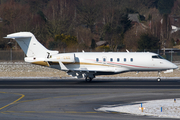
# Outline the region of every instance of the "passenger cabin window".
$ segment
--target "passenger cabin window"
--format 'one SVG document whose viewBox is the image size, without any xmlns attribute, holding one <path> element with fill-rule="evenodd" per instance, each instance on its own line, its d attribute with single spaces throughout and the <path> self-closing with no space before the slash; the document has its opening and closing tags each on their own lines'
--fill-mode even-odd
<svg viewBox="0 0 180 120">
<path fill-rule="evenodd" d="M 126 62 L 126 58 L 124 58 L 124 62 Z"/>
<path fill-rule="evenodd" d="M 106 58 L 103 58 L 103 62 L 106 62 Z"/>
<path fill-rule="evenodd" d="M 110 58 L 110 61 L 113 62 L 113 58 Z"/>
<path fill-rule="evenodd" d="M 121 59 L 117 58 L 117 62 L 121 61 L 119 60 Z"/>
<path fill-rule="evenodd" d="M 99 62 L 99 60 L 100 59 L 96 58 L 96 62 Z"/>
<path fill-rule="evenodd" d="M 152 57 L 152 58 L 157 59 L 165 59 L 161 56 L 159 55 L 155 55 L 153 56 Z"/>
<path fill-rule="evenodd" d="M 131 58 L 130 61 L 133 62 L 133 58 Z"/>
</svg>

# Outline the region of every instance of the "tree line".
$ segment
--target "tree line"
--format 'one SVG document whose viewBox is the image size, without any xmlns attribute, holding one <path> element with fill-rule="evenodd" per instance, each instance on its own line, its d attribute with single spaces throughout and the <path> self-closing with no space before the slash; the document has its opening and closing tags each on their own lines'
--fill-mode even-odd
<svg viewBox="0 0 180 120">
<path fill-rule="evenodd" d="M 21 31 L 28 31 L 32 32 L 43 45 L 50 49 L 85 49 L 87 48 L 92 49 L 96 48 L 95 42 L 102 40 L 109 42 L 109 49 L 113 51 L 115 49 L 123 49 L 127 47 L 127 42 L 125 39 L 126 36 L 133 27 L 132 22 L 128 19 L 128 14 L 133 13 L 138 13 L 143 16 L 145 14 L 152 8 L 159 10 L 159 13 L 164 17 L 166 22 L 164 30 L 167 26 L 168 20 L 166 16 L 169 14 L 174 3 L 174 0 L 166 0 L 166 2 L 163 0 L 98 0 L 0 0 L 0 17 L 2 20 L 0 23 L 0 49 L 7 49 L 7 40 L 1 39 L 8 34 Z M 146 32 L 147 37 L 156 37 L 160 42 L 160 37 L 154 35 Z M 139 48 L 138 44 L 142 44 L 141 41 L 136 43 L 136 48 Z M 167 33 L 164 33 L 164 38 L 168 39 Z M 139 37 L 139 39 L 143 38 L 147 38 L 145 37 Z M 133 39 L 128 40 L 132 41 Z"/>
</svg>

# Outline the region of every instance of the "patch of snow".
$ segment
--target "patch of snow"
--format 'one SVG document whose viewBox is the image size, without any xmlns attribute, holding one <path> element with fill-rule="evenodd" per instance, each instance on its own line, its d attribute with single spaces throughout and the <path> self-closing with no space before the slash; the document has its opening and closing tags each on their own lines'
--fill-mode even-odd
<svg viewBox="0 0 180 120">
<path fill-rule="evenodd" d="M 128 113 L 131 114 L 146 116 L 153 116 L 167 118 L 180 118 L 180 103 L 177 98 L 175 102 L 174 99 L 165 99 L 163 100 L 158 100 L 148 101 L 144 101 L 132 103 L 128 105 L 115 105 L 107 106 L 107 105 L 100 108 L 96 109 L 97 111 L 110 112 Z M 142 112 L 141 106 L 141 102 L 142 104 L 143 111 Z M 162 110 L 161 112 L 161 108 L 162 106 Z"/>
</svg>

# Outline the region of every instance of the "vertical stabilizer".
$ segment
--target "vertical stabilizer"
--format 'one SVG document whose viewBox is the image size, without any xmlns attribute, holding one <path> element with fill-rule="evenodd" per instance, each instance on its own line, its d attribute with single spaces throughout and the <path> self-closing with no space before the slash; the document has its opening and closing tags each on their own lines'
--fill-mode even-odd
<svg viewBox="0 0 180 120">
<path fill-rule="evenodd" d="M 19 33 L 15 33 L 7 35 L 8 36 L 4 38 L 8 38 L 15 39 L 19 45 L 26 55 L 28 57 L 46 58 L 49 54 L 56 54 L 59 52 L 57 51 L 51 51 L 45 48 L 35 37 L 32 33 L 28 32 L 17 32 Z"/>
</svg>

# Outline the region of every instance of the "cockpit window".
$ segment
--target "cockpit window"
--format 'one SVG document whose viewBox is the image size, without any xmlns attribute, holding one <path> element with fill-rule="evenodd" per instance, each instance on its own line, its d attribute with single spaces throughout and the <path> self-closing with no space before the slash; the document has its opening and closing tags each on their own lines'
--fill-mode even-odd
<svg viewBox="0 0 180 120">
<path fill-rule="evenodd" d="M 152 56 L 152 58 L 158 58 L 158 56 Z"/>
<path fill-rule="evenodd" d="M 161 56 L 159 55 L 155 55 L 153 56 L 152 57 L 152 58 L 159 59 L 165 59 Z"/>
<path fill-rule="evenodd" d="M 158 56 L 160 59 L 164 59 L 162 56 L 158 55 Z"/>
</svg>

